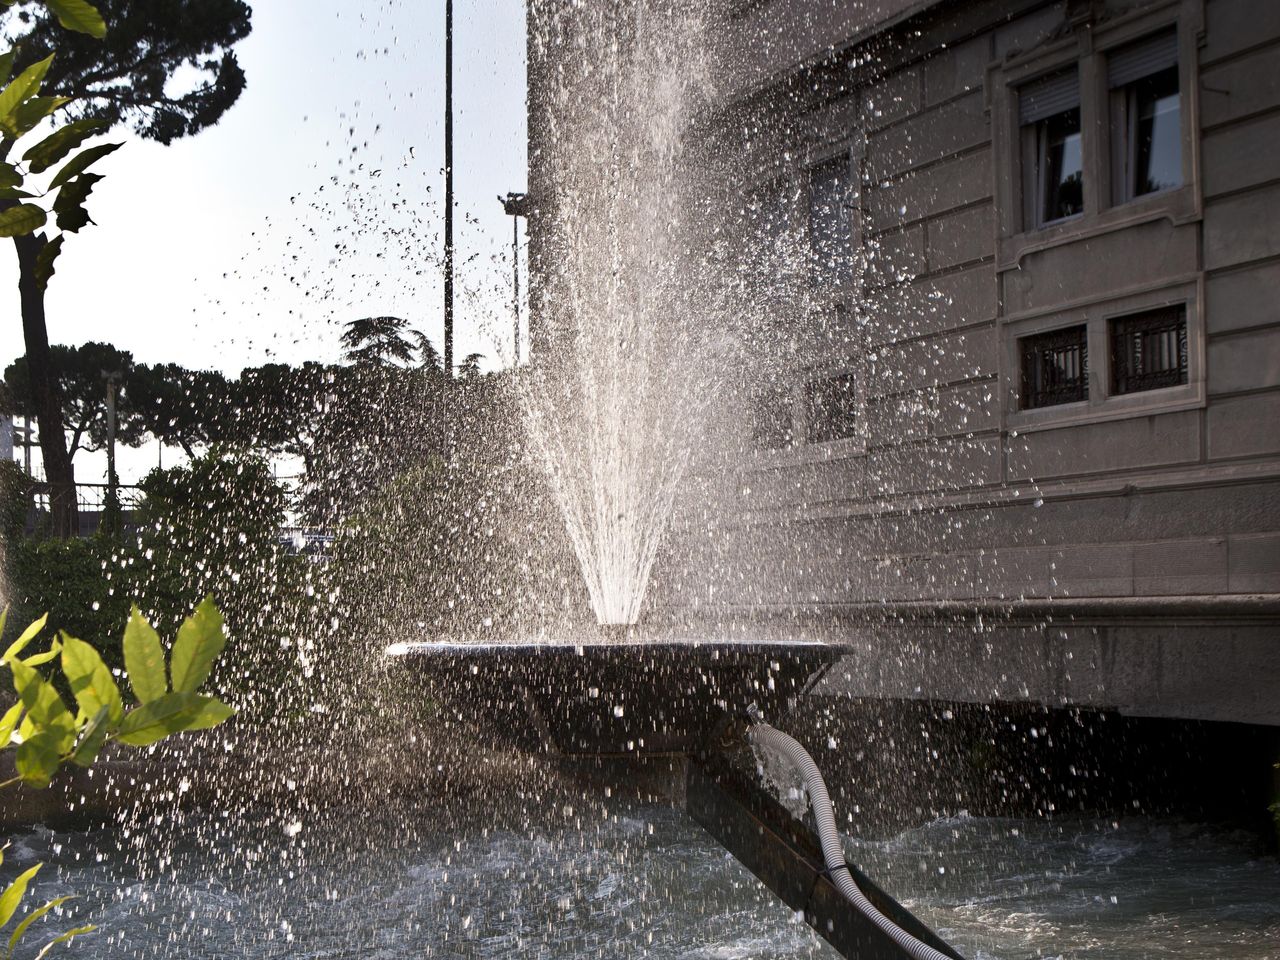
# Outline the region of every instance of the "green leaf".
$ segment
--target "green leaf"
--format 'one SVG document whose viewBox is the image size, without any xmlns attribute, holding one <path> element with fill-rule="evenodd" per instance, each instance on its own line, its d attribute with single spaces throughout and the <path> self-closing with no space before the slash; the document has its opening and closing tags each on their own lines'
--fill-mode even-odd
<svg viewBox="0 0 1280 960">
<path fill-rule="evenodd" d="M 12 48 L 0 56 L 0 83 L 7 83 L 11 78 L 14 61 L 17 52 L 17 48 Z"/>
<path fill-rule="evenodd" d="M 222 617 L 211 597 L 205 597 L 179 628 L 172 652 L 170 669 L 173 691 L 194 692 L 203 684 L 226 641 Z"/>
<path fill-rule="evenodd" d="M 75 928 L 62 934 L 44 946 L 33 960 L 43 960 L 48 954 L 53 947 L 70 940 L 77 936 L 92 932 L 97 929 L 96 925 L 90 924 Z"/>
<path fill-rule="evenodd" d="M 44 916 L 50 911 L 73 899 L 76 899 L 74 895 L 64 895 L 51 900 L 37 909 L 30 912 L 15 929 L 9 940 L 8 948 L 11 955 L 23 936 L 32 924 Z"/>
<path fill-rule="evenodd" d="M 6 162 L 0 162 L 0 187 L 7 188 L 15 187 L 21 185 L 23 181 L 23 175 L 13 164 Z"/>
<path fill-rule="evenodd" d="M 96 650 L 88 643 L 63 633 L 62 638 L 61 665 L 80 710 L 80 717 L 86 719 L 94 716 L 104 707 L 108 709 L 109 722 L 113 725 L 119 723 L 124 711 L 119 689 L 110 671 Z"/>
<path fill-rule="evenodd" d="M 191 692 L 171 692 L 132 710 L 126 714 L 116 733 L 116 739 L 131 746 L 146 746 L 186 729 L 200 716 L 207 698 Z"/>
<path fill-rule="evenodd" d="M 16 78 L 10 82 L 0 94 L 0 128 L 15 138 L 20 135 L 16 128 L 14 115 L 18 106 L 37 93 L 40 85 L 52 62 L 52 55 L 28 67 Z"/>
<path fill-rule="evenodd" d="M 49 183 L 49 190 L 55 189 L 73 177 L 81 173 L 98 160 L 121 147 L 124 143 L 106 143 L 87 148 L 74 156 L 62 167 Z"/>
<path fill-rule="evenodd" d="M 0 749 L 8 747 L 12 739 L 13 733 L 21 717 L 24 706 L 20 701 L 9 708 L 0 720 Z"/>
<path fill-rule="evenodd" d="M 93 187 L 103 177 L 90 173 L 84 173 L 63 185 L 53 203 L 53 209 L 57 216 L 57 224 L 60 229 L 70 232 L 77 232 L 84 226 L 92 221 L 83 205 Z"/>
<path fill-rule="evenodd" d="M 27 150 L 22 158 L 29 162 L 31 173 L 41 173 L 61 160 L 90 136 L 109 127 L 109 122 L 101 119 L 87 118 L 71 122 L 61 127 Z"/>
<path fill-rule="evenodd" d="M 167 692 L 164 652 L 158 635 L 134 604 L 124 633 L 123 646 L 126 671 L 135 696 L 140 703 L 145 704 L 157 700 Z"/>
<path fill-rule="evenodd" d="M 30 881 L 43 866 L 41 862 L 23 872 L 0 894 L 0 927 L 4 926 L 11 919 L 25 894 Z"/>
<path fill-rule="evenodd" d="M 104 38 L 106 34 L 106 25 L 98 10 L 84 0 L 44 0 L 45 4 L 57 17 L 61 25 L 66 29 L 90 35 L 98 39 Z"/>
<path fill-rule="evenodd" d="M 105 705 L 96 714 L 85 729 L 70 759 L 75 764 L 82 767 L 87 767 L 91 766 L 103 746 L 108 732 L 109 720 L 109 711 Z"/>
<path fill-rule="evenodd" d="M 30 667 L 34 667 L 43 665 L 57 658 L 61 650 L 61 646 L 60 642 L 55 640 L 49 650 L 22 659 L 21 662 Z"/>
<path fill-rule="evenodd" d="M 37 255 L 34 272 L 34 276 L 41 291 L 47 289 L 48 284 L 55 272 L 54 264 L 61 251 L 64 239 L 64 235 L 60 235 L 53 240 L 45 244 Z"/>
<path fill-rule="evenodd" d="M 47 613 L 26 627 L 23 632 L 6 650 L 0 660 L 9 661 L 15 658 L 43 629 L 46 624 L 48 617 Z"/>
<path fill-rule="evenodd" d="M 22 742 L 17 748 L 15 764 L 19 775 L 23 781 L 41 788 L 47 787 L 52 777 L 57 771 L 61 763 L 64 750 L 63 739 L 59 731 L 47 728 Z"/>
<path fill-rule="evenodd" d="M 72 98 L 51 96 L 49 97 L 34 97 L 19 105 L 15 110 L 13 116 L 14 128 L 19 135 L 25 134 L 35 128 L 38 124 L 64 105 L 70 102 Z"/>
<path fill-rule="evenodd" d="M 185 728 L 187 730 L 197 730 L 208 729 L 216 726 L 235 715 L 235 710 L 214 697 L 202 697 L 204 702 Z"/>
<path fill-rule="evenodd" d="M 17 199 L 34 199 L 35 195 L 29 192 L 11 187 L 0 187 L 0 199 L 16 200 Z"/>
<path fill-rule="evenodd" d="M 32 233 L 45 225 L 47 217 L 43 209 L 32 204 L 20 204 L 0 212 L 0 237 L 13 237 Z"/>
<path fill-rule="evenodd" d="M 42 677 L 28 662 L 16 660 L 10 663 L 15 688 L 32 720 L 38 725 L 43 726 L 61 722 L 64 715 L 69 722 L 74 723 L 73 719 L 55 688 Z"/>
</svg>

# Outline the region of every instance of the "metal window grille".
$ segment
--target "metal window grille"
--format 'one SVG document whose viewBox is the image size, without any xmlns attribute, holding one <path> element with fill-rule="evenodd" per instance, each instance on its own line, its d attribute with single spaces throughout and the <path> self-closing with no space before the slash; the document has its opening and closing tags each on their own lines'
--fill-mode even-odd
<svg viewBox="0 0 1280 960">
<path fill-rule="evenodd" d="M 1185 384 L 1188 379 L 1188 361 L 1186 311 L 1184 305 L 1175 305 L 1111 320 L 1111 336 L 1112 394 L 1124 394 Z"/>
<path fill-rule="evenodd" d="M 853 374 L 844 374 L 811 382 L 806 385 L 806 438 L 808 443 L 822 443 L 855 436 L 857 428 L 856 382 Z"/>
<path fill-rule="evenodd" d="M 1020 339 L 1021 383 L 1021 409 L 1030 409 L 1087 400 L 1088 361 L 1087 330 L 1085 324 Z"/>
</svg>

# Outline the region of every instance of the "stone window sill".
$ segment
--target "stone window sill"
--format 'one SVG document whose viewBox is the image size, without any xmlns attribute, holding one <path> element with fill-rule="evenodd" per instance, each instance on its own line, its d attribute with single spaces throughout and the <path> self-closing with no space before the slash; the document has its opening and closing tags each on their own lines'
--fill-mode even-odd
<svg viewBox="0 0 1280 960">
<path fill-rule="evenodd" d="M 1189 184 L 1179 188 L 1149 195 L 1108 208 L 1098 213 L 1084 215 L 1037 229 L 1002 238 L 998 242 L 997 269 L 1002 272 L 1020 268 L 1022 259 L 1027 255 L 1104 235 L 1145 223 L 1166 220 L 1176 225 L 1198 221 L 1201 217 L 1196 191 Z"/>
</svg>

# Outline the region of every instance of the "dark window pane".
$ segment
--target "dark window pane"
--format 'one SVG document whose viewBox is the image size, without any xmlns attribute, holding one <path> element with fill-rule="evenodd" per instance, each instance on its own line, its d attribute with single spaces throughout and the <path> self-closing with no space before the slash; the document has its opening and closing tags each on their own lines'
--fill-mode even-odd
<svg viewBox="0 0 1280 960">
<path fill-rule="evenodd" d="M 752 421 L 753 443 L 758 449 L 779 449 L 791 446 L 793 438 L 793 403 L 791 390 L 782 388 L 761 389 L 752 395 Z"/>
<path fill-rule="evenodd" d="M 1086 326 L 1080 325 L 1020 339 L 1019 346 L 1021 369 L 1021 408 L 1028 409 L 1087 400 L 1088 356 Z"/>
<path fill-rule="evenodd" d="M 1040 177 L 1042 191 L 1041 222 L 1047 223 L 1083 213 L 1083 172 L 1080 109 L 1077 107 L 1037 122 L 1037 141 L 1039 145 Z"/>
<path fill-rule="evenodd" d="M 848 282 L 852 277 L 851 203 L 852 191 L 849 160 L 842 157 L 810 168 L 809 232 L 811 253 L 816 277 L 831 282 Z"/>
<path fill-rule="evenodd" d="M 1171 67 L 1133 83 L 1129 99 L 1135 120 L 1131 130 L 1134 141 L 1131 153 L 1133 168 L 1132 193 L 1136 196 L 1177 187 L 1182 181 L 1180 106 L 1178 71 L 1176 67 Z"/>
<path fill-rule="evenodd" d="M 1185 307 L 1181 305 L 1144 312 L 1111 321 L 1112 393 L 1122 394 L 1185 384 L 1188 377 L 1187 336 Z"/>
<path fill-rule="evenodd" d="M 806 387 L 806 404 L 807 442 L 812 443 L 822 443 L 855 436 L 857 428 L 856 382 L 852 373 L 810 382 Z"/>
</svg>

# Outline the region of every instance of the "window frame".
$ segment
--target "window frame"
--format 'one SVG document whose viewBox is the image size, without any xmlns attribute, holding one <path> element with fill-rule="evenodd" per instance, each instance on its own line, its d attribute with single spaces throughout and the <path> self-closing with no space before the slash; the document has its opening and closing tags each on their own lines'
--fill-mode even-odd
<svg viewBox="0 0 1280 960">
<path fill-rule="evenodd" d="M 1149 197 L 1178 190 L 1186 184 L 1187 168 L 1187 140 L 1185 127 L 1184 104 L 1186 97 L 1180 51 L 1175 67 L 1178 77 L 1179 116 L 1181 155 L 1180 182 L 1175 186 L 1139 193 L 1135 189 L 1134 178 L 1136 166 L 1138 112 L 1133 95 L 1138 84 L 1164 71 L 1152 71 L 1121 85 L 1111 87 L 1110 82 L 1110 58 L 1126 48 L 1169 31 L 1158 30 L 1135 40 L 1109 46 L 1102 53 L 1107 59 L 1103 72 L 1107 79 L 1108 143 L 1111 163 L 1110 176 L 1110 207 L 1118 207 L 1141 201 Z"/>
<path fill-rule="evenodd" d="M 1005 397 L 1005 428 L 1011 431 L 1024 432 L 1129 418 L 1204 407 L 1206 403 L 1204 313 L 1204 277 L 1198 274 L 1118 295 L 1106 294 L 1062 306 L 1047 308 L 1007 317 L 1003 332 L 1002 392 Z M 1127 393 L 1114 393 L 1110 334 L 1113 321 L 1150 310 L 1180 305 L 1185 308 L 1187 347 L 1187 381 L 1180 384 Z M 1021 376 L 1020 341 L 1029 336 L 1082 324 L 1087 326 L 1089 363 L 1086 400 L 1082 401 L 1024 409 L 1020 405 Z"/>
<path fill-rule="evenodd" d="M 1202 220 L 1203 208 L 1199 178 L 1200 159 L 1197 37 L 1204 17 L 1196 4 L 1178 0 L 1165 1 L 1103 22 L 1083 18 L 1072 33 L 1028 53 L 1015 55 L 988 69 L 994 157 L 998 172 L 995 196 L 997 219 L 997 271 L 1017 269 L 1025 255 L 1163 218 L 1179 224 Z M 1113 137 L 1110 130 L 1111 90 L 1107 81 L 1107 56 L 1119 49 L 1171 28 L 1177 32 L 1182 158 L 1182 184 L 1175 188 L 1146 194 L 1118 203 L 1113 186 Z M 1018 87 L 1076 65 L 1079 71 L 1084 179 L 1084 213 L 1038 227 L 1026 225 L 1023 166 L 1026 162 L 1018 113 Z"/>
<path fill-rule="evenodd" d="M 852 135 L 835 142 L 811 148 L 807 151 L 802 165 L 804 238 L 808 258 L 808 282 L 812 295 L 824 307 L 835 305 L 846 306 L 852 302 L 861 286 L 863 272 L 862 199 L 862 168 L 865 152 L 865 140 L 859 129 Z M 848 230 L 850 265 L 846 276 L 836 281 L 819 271 L 814 261 L 812 202 L 813 172 L 837 161 L 842 161 L 846 164 L 847 185 L 843 202 Z"/>
</svg>

